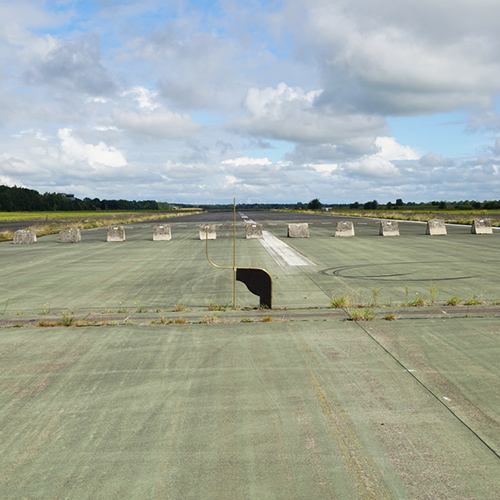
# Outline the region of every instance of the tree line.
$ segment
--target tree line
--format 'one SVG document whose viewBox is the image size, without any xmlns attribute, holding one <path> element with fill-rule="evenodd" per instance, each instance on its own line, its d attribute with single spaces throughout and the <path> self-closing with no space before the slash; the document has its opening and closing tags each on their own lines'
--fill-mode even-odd
<svg viewBox="0 0 500 500">
<path fill-rule="evenodd" d="M 41 194 L 35 190 L 18 186 L 10 187 L 0 184 L 0 212 L 25 211 L 83 211 L 116 210 L 145 211 L 169 210 L 173 208 L 169 203 L 150 200 L 137 201 L 90 198 L 79 199 L 71 195 L 60 193 L 47 193 Z M 463 210 L 476 209 L 500 209 L 500 200 L 486 201 L 482 202 L 471 200 L 449 202 L 445 201 L 437 201 L 416 203 L 412 202 L 405 202 L 401 199 L 397 199 L 394 203 L 380 204 L 375 200 L 362 203 L 356 202 L 349 204 L 328 204 L 327 207 L 334 208 L 369 209 L 398 209 L 404 207 L 430 206 L 442 209 L 459 209 Z M 321 210 L 325 205 L 317 197 L 307 203 L 300 202 L 292 203 L 238 203 L 238 209 L 255 209 L 266 210 L 270 209 Z M 207 205 L 201 204 L 195 206 L 203 209 L 214 210 L 225 210 L 234 208 L 232 204 L 217 204 Z M 178 207 L 193 207 L 193 205 L 177 204 Z"/>
<path fill-rule="evenodd" d="M 440 201 L 422 202 L 418 203 L 412 202 L 403 203 L 402 199 L 397 199 L 395 203 L 389 202 L 386 204 L 380 204 L 375 200 L 370 201 L 363 203 L 356 202 L 349 204 L 349 208 L 354 209 L 365 209 L 369 210 L 384 209 L 399 209 L 403 207 L 417 207 L 447 210 L 485 210 L 500 209 L 500 200 L 486 200 L 482 202 L 473 200 L 451 201 Z"/>
<path fill-rule="evenodd" d="M 137 201 L 121 200 L 101 200 L 97 198 L 90 199 L 90 198 L 79 199 L 73 196 L 62 193 L 47 193 L 41 194 L 35 190 L 16 186 L 11 187 L 0 185 L 0 211 L 6 212 L 19 211 L 83 211 L 106 210 L 149 210 L 153 211 L 160 210 L 168 210 L 171 208 L 168 203 L 149 200 Z"/>
</svg>

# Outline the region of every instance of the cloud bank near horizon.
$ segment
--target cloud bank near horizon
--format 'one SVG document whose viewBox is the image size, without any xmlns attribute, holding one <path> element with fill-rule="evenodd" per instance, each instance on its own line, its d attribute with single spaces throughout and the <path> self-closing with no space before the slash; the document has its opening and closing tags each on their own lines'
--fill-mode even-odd
<svg viewBox="0 0 500 500">
<path fill-rule="evenodd" d="M 242 202 L 296 202 L 318 198 L 327 203 L 345 203 L 375 199 L 385 202 L 399 198 L 409 201 L 477 199 L 499 199 L 500 176 L 500 37 L 498 27 L 500 4 L 492 1 L 453 2 L 438 0 L 411 3 L 398 0 L 286 0 L 274 2 L 226 0 L 208 2 L 147 0 L 101 1 L 92 5 L 75 1 L 25 0 L 0 7 L 1 90 L 0 95 L 0 182 L 44 191 L 70 192 L 79 197 L 146 199 L 184 203 L 224 203 L 235 197 Z"/>
</svg>

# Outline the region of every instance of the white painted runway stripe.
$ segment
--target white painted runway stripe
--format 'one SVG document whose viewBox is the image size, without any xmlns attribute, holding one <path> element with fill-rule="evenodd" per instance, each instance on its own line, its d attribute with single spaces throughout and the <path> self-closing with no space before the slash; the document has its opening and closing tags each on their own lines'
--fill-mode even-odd
<svg viewBox="0 0 500 500">
<path fill-rule="evenodd" d="M 260 242 L 277 263 L 279 266 L 306 266 L 315 265 L 312 261 L 301 255 L 281 240 L 267 231 L 262 230 L 262 239 L 259 239 Z M 245 219 L 247 223 L 255 223 L 255 221 L 240 213 L 240 216 Z"/>
<path fill-rule="evenodd" d="M 263 238 L 259 240 L 264 247 L 268 252 L 280 266 L 306 266 L 315 265 L 312 261 L 301 255 L 281 240 L 270 233 L 266 231 L 262 231 Z"/>
</svg>

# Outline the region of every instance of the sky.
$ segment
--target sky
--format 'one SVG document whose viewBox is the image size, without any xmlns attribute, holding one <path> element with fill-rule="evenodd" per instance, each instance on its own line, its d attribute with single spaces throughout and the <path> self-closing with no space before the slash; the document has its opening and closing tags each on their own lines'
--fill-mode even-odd
<svg viewBox="0 0 500 500">
<path fill-rule="evenodd" d="M 38 191 L 70 193 L 80 198 L 152 200 L 179 203 L 270 203 L 308 202 L 316 197 L 325 204 L 376 201 L 383 204 L 400 198 L 406 201 L 500 200 L 500 2 L 494 0 L 321 0 L 49 0 L 0 0 L 0 184 L 27 187 Z"/>
</svg>

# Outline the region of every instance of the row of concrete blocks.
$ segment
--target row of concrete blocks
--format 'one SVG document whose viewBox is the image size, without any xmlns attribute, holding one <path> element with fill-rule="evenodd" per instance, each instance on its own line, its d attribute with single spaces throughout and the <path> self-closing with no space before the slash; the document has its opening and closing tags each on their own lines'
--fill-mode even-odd
<svg viewBox="0 0 500 500">
<path fill-rule="evenodd" d="M 309 223 L 292 223 L 287 225 L 287 237 L 294 238 L 309 238 Z M 379 223 L 379 236 L 400 236 L 398 221 L 386 220 Z M 81 241 L 81 233 L 79 228 L 63 229 L 59 234 L 59 243 L 77 243 Z M 37 239 L 35 230 L 19 230 L 15 232 L 13 243 L 18 244 L 25 244 L 36 243 Z M 492 228 L 490 219 L 475 219 L 471 227 L 471 234 L 492 234 Z M 335 237 L 350 237 L 355 236 L 353 221 L 339 221 L 336 226 Z M 155 225 L 153 229 L 153 241 L 168 241 L 172 238 L 170 225 Z M 126 241 L 125 228 L 121 226 L 109 226 L 107 232 L 107 242 L 113 242 Z M 426 235 L 446 235 L 447 231 L 443 220 L 436 220 L 427 221 Z M 257 223 L 247 223 L 245 230 L 245 239 L 258 239 L 263 237 L 262 225 Z M 206 224 L 199 227 L 199 240 L 216 239 L 216 224 Z"/>
<path fill-rule="evenodd" d="M 37 242 L 36 231 L 34 230 L 25 230 L 17 230 L 14 235 L 13 243 L 18 244 L 29 244 Z M 64 243 L 77 243 L 81 241 L 81 232 L 79 228 L 62 229 L 59 234 L 59 242 Z M 107 230 L 107 241 L 109 242 L 126 241 L 125 228 L 122 226 L 109 226 Z M 171 230 L 169 225 L 155 225 L 153 231 L 153 240 L 158 241 L 171 240 Z"/>
<path fill-rule="evenodd" d="M 17 230 L 14 235 L 13 244 L 31 244 L 37 242 L 36 230 Z M 77 243 L 81 241 L 81 232 L 79 228 L 62 229 L 59 234 L 59 242 L 64 243 Z M 109 226 L 107 230 L 107 242 L 119 242 L 126 241 L 125 226 Z M 153 241 L 168 241 L 172 239 L 171 229 L 170 225 L 158 225 L 153 226 Z M 206 224 L 199 227 L 199 236 L 200 240 L 211 239 L 216 239 L 216 224 Z M 262 228 L 260 224 L 246 224 L 246 238 L 255 238 L 262 237 Z"/>
<path fill-rule="evenodd" d="M 379 222 L 379 235 L 384 236 L 400 236 L 398 221 L 389 220 L 385 220 Z M 444 221 L 440 219 L 435 219 L 433 220 L 429 220 L 426 225 L 426 235 L 446 235 L 447 233 L 446 227 Z M 474 219 L 471 228 L 471 234 L 492 234 L 491 220 L 487 219 Z M 352 221 L 341 221 L 337 223 L 335 236 L 344 237 L 349 237 L 355 235 L 354 227 Z"/>
<path fill-rule="evenodd" d="M 287 228 L 287 237 L 294 238 L 309 238 L 309 228 L 308 223 L 290 223 Z M 399 236 L 399 226 L 398 221 L 388 220 L 384 220 L 379 222 L 379 235 L 384 236 Z M 426 230 L 426 235 L 446 235 L 447 231 L 444 221 L 439 219 L 427 221 Z M 492 234 L 492 228 L 490 219 L 475 219 L 471 227 L 471 233 L 476 234 Z M 352 221 L 339 221 L 336 225 L 335 237 L 350 237 L 355 236 L 354 226 Z M 246 238 L 262 238 L 262 229 L 260 224 L 246 224 Z"/>
<path fill-rule="evenodd" d="M 492 234 L 492 229 L 491 220 L 487 219 L 474 219 L 471 228 L 471 233 L 480 235 L 483 234 Z M 429 220 L 426 225 L 426 235 L 446 235 L 447 233 L 446 227 L 444 221 L 440 219 L 435 219 L 433 220 Z M 380 221 L 379 234 L 383 236 L 399 236 L 399 226 L 397 221 Z"/>
</svg>

